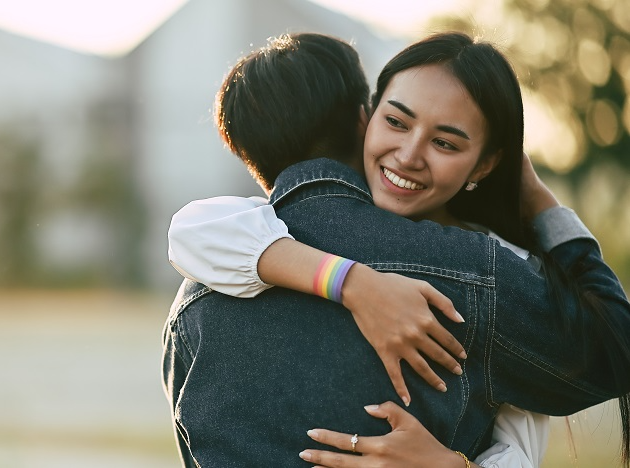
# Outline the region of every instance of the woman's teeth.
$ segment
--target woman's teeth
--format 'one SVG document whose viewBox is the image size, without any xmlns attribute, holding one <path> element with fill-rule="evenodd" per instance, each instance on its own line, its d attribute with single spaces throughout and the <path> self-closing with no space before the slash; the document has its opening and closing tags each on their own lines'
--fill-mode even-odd
<svg viewBox="0 0 630 468">
<path fill-rule="evenodd" d="M 419 183 L 414 182 L 401 178 L 397 175 L 387 169 L 383 167 L 382 169 L 383 173 L 387 179 L 395 185 L 401 188 L 404 188 L 412 190 L 420 190 L 424 187 L 418 184 Z"/>
</svg>

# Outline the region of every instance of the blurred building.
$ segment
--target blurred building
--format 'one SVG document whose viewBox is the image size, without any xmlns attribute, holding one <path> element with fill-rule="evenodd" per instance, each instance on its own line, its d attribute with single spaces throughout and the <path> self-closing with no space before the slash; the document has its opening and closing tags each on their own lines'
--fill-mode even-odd
<svg viewBox="0 0 630 468">
<path fill-rule="evenodd" d="M 0 81 L 0 148 L 0 212 L 0 227 L 5 246 L 0 252 L 0 276 L 5 283 L 36 282 L 118 285 L 143 281 L 152 287 L 174 287 L 180 280 L 166 259 L 166 233 L 172 213 L 190 200 L 223 194 L 256 195 L 262 194 L 238 160 L 222 147 L 212 121 L 211 107 L 222 78 L 238 57 L 266 43 L 266 38 L 286 32 L 313 31 L 332 34 L 353 42 L 359 51 L 372 84 L 382 65 L 404 45 L 377 37 L 363 25 L 304 0 L 238 0 L 220 3 L 191 0 L 131 53 L 122 58 L 110 59 L 81 54 L 0 31 L 0 53 L 4 59 Z"/>
</svg>

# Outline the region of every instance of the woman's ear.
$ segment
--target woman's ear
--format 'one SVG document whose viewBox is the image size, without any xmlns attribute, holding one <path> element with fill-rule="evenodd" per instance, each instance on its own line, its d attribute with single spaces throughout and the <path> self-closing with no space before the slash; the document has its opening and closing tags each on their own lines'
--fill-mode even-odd
<svg viewBox="0 0 630 468">
<path fill-rule="evenodd" d="M 482 180 L 486 177 L 497 167 L 500 162 L 503 155 L 503 151 L 499 150 L 492 154 L 484 157 L 479 161 L 476 167 L 473 172 L 469 178 L 469 180 L 477 182 L 477 183 Z"/>
</svg>

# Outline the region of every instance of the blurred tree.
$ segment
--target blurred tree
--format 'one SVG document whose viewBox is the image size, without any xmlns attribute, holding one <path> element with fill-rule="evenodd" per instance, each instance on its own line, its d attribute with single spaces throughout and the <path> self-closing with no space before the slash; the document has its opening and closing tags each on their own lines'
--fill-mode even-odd
<svg viewBox="0 0 630 468">
<path fill-rule="evenodd" d="M 33 214 L 39 198 L 39 192 L 40 181 L 37 169 L 39 160 L 39 147 L 37 142 L 25 138 L 18 132 L 5 129 L 0 134 L 0 284 L 11 285 L 18 285 L 28 281 L 29 276 L 33 273 L 36 261 L 34 253 L 33 231 L 34 227 Z"/>
<path fill-rule="evenodd" d="M 565 203 L 576 208 L 600 241 L 607 259 L 626 285 L 630 285 L 630 201 L 630 105 L 630 6 L 627 0 L 505 0 L 475 11 L 476 17 L 440 17 L 431 25 L 438 30 L 452 29 L 462 30 L 502 46 L 516 69 L 523 87 L 526 107 L 526 147 L 546 181 L 556 189 Z M 485 31 L 493 31 L 494 37 L 489 37 Z"/>
<path fill-rule="evenodd" d="M 140 247 L 146 222 L 144 201 L 134 180 L 129 108 L 124 102 L 105 101 L 92 102 L 76 121 L 76 133 L 81 145 L 64 147 L 61 151 L 51 153 L 52 144 L 41 123 L 17 121 L 0 128 L 0 267 L 0 286 L 77 287 L 138 287 L 146 284 Z"/>
</svg>

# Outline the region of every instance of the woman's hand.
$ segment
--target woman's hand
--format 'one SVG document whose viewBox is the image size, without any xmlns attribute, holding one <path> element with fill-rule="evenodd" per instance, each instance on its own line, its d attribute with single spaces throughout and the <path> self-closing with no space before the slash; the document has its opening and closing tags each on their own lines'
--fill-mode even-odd
<svg viewBox="0 0 630 468">
<path fill-rule="evenodd" d="M 528 222 L 532 220 L 536 215 L 547 209 L 559 205 L 559 203 L 551 191 L 538 176 L 535 171 L 530 158 L 526 153 L 523 153 L 523 158 L 521 182 L 521 213 L 523 218 Z"/>
<path fill-rule="evenodd" d="M 299 454 L 301 458 L 322 468 L 365 468 L 386 466 L 394 468 L 399 467 L 462 468 L 466 466 L 464 459 L 458 454 L 450 450 L 437 441 L 416 418 L 392 402 L 387 402 L 383 404 L 364 407 L 371 416 L 383 419 L 387 419 L 392 428 L 391 432 L 383 436 L 363 437 L 359 436 L 355 446 L 356 454 L 348 454 L 310 449 L 305 450 Z M 323 444 L 347 451 L 352 451 L 352 435 L 335 432 L 323 429 L 314 429 L 307 432 L 310 437 Z M 472 462 L 469 466 L 476 466 Z"/>
<path fill-rule="evenodd" d="M 343 304 L 351 311 L 359 329 L 376 351 L 383 363 L 396 391 L 406 405 L 410 404 L 410 396 L 402 375 L 400 362 L 403 358 L 412 368 L 432 386 L 441 391 L 446 391 L 445 383 L 428 365 L 425 356 L 459 376 L 462 372 L 461 366 L 452 355 L 466 359 L 466 354 L 461 344 L 438 321 L 429 307 L 429 303 L 434 306 L 450 319 L 459 323 L 465 321 L 458 313 L 449 299 L 426 282 L 390 273 L 381 273 L 361 264 L 355 264 L 350 270 L 345 280 L 342 291 Z"/>
</svg>

